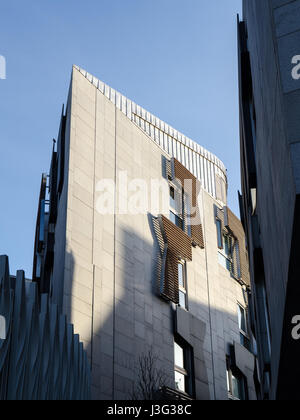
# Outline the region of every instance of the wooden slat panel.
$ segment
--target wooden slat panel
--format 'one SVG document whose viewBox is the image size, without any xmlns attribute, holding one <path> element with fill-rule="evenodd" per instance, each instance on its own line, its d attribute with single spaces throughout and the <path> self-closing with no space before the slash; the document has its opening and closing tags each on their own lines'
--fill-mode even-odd
<svg viewBox="0 0 300 420">
<path fill-rule="evenodd" d="M 184 259 L 190 261 L 192 260 L 192 245 L 191 238 L 183 231 L 175 225 L 168 219 L 164 216 L 161 216 L 161 223 L 167 243 L 167 256 L 165 264 L 165 275 L 162 294 L 163 297 L 177 304 L 179 303 L 179 295 L 178 272 L 178 259 Z"/>
<path fill-rule="evenodd" d="M 198 205 L 198 196 L 200 192 L 201 188 L 201 184 L 194 175 L 185 168 L 178 160 L 174 159 L 174 168 L 175 176 L 181 183 L 185 193 L 190 197 L 190 201 L 193 208 L 196 208 L 196 214 L 192 215 L 195 220 L 196 224 L 192 224 L 191 228 L 192 238 L 194 243 L 204 249 L 204 243 L 203 230 L 201 222 L 200 213 Z"/>
<path fill-rule="evenodd" d="M 167 238 L 168 244 L 168 250 L 174 255 L 178 258 L 181 258 L 187 260 L 192 261 L 192 247 L 191 238 L 181 229 L 175 225 L 168 219 L 164 216 L 162 216 L 162 221 L 165 233 Z"/>
<path fill-rule="evenodd" d="M 166 265 L 165 278 L 164 289 L 162 295 L 168 299 L 176 304 L 180 303 L 179 302 L 179 291 L 178 268 L 178 257 L 168 250 L 167 255 Z"/>
<path fill-rule="evenodd" d="M 248 256 L 245 244 L 245 236 L 242 224 L 240 220 L 234 214 L 229 208 L 225 207 L 222 209 L 216 207 L 216 218 L 220 220 L 222 224 L 222 229 L 224 233 L 233 236 L 233 244 L 238 244 L 239 254 L 237 254 L 236 249 L 233 249 L 232 257 L 233 259 L 233 266 L 232 275 L 236 278 L 243 281 L 245 284 L 250 285 L 250 280 L 248 260 Z M 241 275 L 239 277 L 239 270 Z"/>
<path fill-rule="evenodd" d="M 159 247 L 157 267 L 157 289 L 160 295 L 167 300 L 179 304 L 178 266 L 178 259 L 190 254 L 187 250 L 191 249 L 191 239 L 179 229 L 180 233 L 181 233 L 188 238 L 184 247 L 184 253 L 178 251 L 178 244 L 175 243 L 177 235 L 176 229 L 178 229 L 174 224 L 165 218 L 161 217 L 159 218 L 153 218 L 153 224 Z"/>
<path fill-rule="evenodd" d="M 192 226 L 192 234 L 193 242 L 199 247 L 204 249 L 204 241 L 202 225 L 196 225 Z"/>
</svg>

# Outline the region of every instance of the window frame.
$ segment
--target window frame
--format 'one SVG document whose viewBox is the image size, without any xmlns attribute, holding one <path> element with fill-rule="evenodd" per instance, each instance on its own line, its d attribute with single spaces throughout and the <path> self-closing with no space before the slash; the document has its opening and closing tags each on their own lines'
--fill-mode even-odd
<svg viewBox="0 0 300 420">
<path fill-rule="evenodd" d="M 170 214 L 169 218 L 172 223 L 176 226 L 182 230 L 184 230 L 184 222 L 182 218 L 178 215 L 173 212 L 175 211 L 170 210 Z M 177 222 L 178 220 L 179 224 Z"/>
<path fill-rule="evenodd" d="M 170 204 L 169 217 L 170 221 L 173 223 L 182 230 L 185 231 L 184 208 L 184 191 L 182 187 L 177 185 L 173 182 L 169 180 L 169 206 Z M 177 193 L 180 198 L 180 199 L 177 204 L 176 200 L 176 197 Z M 172 193 L 173 190 L 173 195 Z"/>
<path fill-rule="evenodd" d="M 217 218 L 216 220 L 217 230 L 217 238 L 218 248 L 221 250 L 223 250 L 223 239 L 222 224 L 221 220 Z"/>
<path fill-rule="evenodd" d="M 238 314 L 239 328 L 241 332 L 243 332 L 244 335 L 248 335 L 247 315 L 247 313 L 246 309 L 243 305 L 238 302 L 237 301 Z M 245 328 L 245 330 L 242 329 L 243 318 L 244 318 Z M 241 312 L 241 318 L 239 315 Z M 241 323 L 240 321 L 241 319 Z"/>
<path fill-rule="evenodd" d="M 178 282 L 179 294 L 182 293 L 185 295 L 185 304 L 184 308 L 179 302 L 179 306 L 183 309 L 187 311 L 188 311 L 188 297 L 187 278 L 187 268 L 186 261 L 179 259 L 177 263 L 178 270 L 178 274 L 180 265 L 182 268 L 183 287 L 181 284 L 180 286 L 179 278 L 179 273 L 178 275 Z"/>
<path fill-rule="evenodd" d="M 240 344 L 248 350 L 251 351 L 251 342 L 249 332 L 248 317 L 247 308 L 246 308 L 238 302 L 237 301 L 238 317 L 238 321 L 240 337 Z M 245 330 L 241 329 L 242 326 L 240 322 L 239 310 L 243 310 L 244 316 Z"/>
<path fill-rule="evenodd" d="M 195 383 L 194 368 L 194 359 L 193 350 L 191 346 L 178 336 L 176 335 L 174 338 L 174 382 L 176 391 L 180 392 L 186 395 L 193 397 L 195 392 L 195 386 L 194 381 Z M 175 346 L 178 346 L 183 352 L 183 367 L 176 365 L 175 360 Z M 185 379 L 184 384 L 184 391 L 177 388 L 176 386 L 175 377 L 176 373 L 183 375 Z"/>
<path fill-rule="evenodd" d="M 226 267 L 222 264 L 221 263 L 219 259 L 219 264 L 221 265 L 232 274 L 233 261 L 233 257 L 232 253 L 233 245 L 232 243 L 233 239 L 231 235 L 227 235 L 222 232 L 222 237 L 223 235 L 222 241 L 223 247 L 219 249 L 218 254 L 224 259 L 226 263 Z M 228 253 L 226 250 L 226 240 L 230 239 L 230 249 Z"/>
<path fill-rule="evenodd" d="M 179 341 L 175 339 L 174 342 L 174 376 L 177 373 L 184 376 L 185 379 L 184 384 L 184 390 L 178 389 L 180 388 L 176 386 L 176 380 L 175 383 L 175 389 L 180 392 L 186 393 L 187 385 L 188 372 L 185 368 L 186 363 L 186 359 L 185 350 L 181 343 L 177 342 Z M 182 351 L 183 355 L 183 367 L 181 366 L 176 365 L 175 358 L 175 351 L 177 345 Z"/>
<path fill-rule="evenodd" d="M 176 205 L 172 206 L 172 202 L 174 201 L 174 204 L 176 204 L 175 201 L 175 188 L 174 186 L 170 184 L 169 186 L 170 204 L 170 208 L 175 208 L 175 206 Z M 172 195 L 171 191 L 172 192 L 173 190 L 173 197 Z"/>
</svg>

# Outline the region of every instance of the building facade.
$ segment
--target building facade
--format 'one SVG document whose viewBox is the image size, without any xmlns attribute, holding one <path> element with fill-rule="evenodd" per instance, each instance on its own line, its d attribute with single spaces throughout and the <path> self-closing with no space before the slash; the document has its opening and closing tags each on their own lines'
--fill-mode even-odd
<svg viewBox="0 0 300 420">
<path fill-rule="evenodd" d="M 58 139 L 53 151 L 50 175 L 43 175 L 38 215 L 33 276 L 41 292 L 48 292 L 53 300 L 73 324 L 84 343 L 92 368 L 92 393 L 94 399 L 120 400 L 147 397 L 140 392 L 142 371 L 150 362 L 157 378 L 156 385 L 162 396 L 177 399 L 255 399 L 255 358 L 252 353 L 253 343 L 248 322 L 249 274 L 243 229 L 239 220 L 227 207 L 227 182 L 226 169 L 220 160 L 197 144 L 83 70 L 74 66 L 67 105 L 62 115 Z"/>
<path fill-rule="evenodd" d="M 250 265 L 252 296 L 251 312 L 252 316 L 251 326 L 258 344 L 258 386 L 260 398 L 271 399 L 300 399 L 298 354 L 300 349 L 297 325 L 299 321 L 299 264 L 297 239 L 299 228 L 299 210 L 300 130 L 299 117 L 300 93 L 300 1 L 274 0 L 243 0 L 244 20 L 238 23 L 239 41 L 241 151 L 242 192 L 241 203 L 241 216 L 246 234 Z"/>
</svg>

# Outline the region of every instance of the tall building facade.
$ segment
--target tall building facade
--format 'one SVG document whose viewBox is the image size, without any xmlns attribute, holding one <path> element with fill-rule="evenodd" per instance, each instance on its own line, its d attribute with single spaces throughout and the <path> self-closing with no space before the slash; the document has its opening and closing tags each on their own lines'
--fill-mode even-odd
<svg viewBox="0 0 300 420">
<path fill-rule="evenodd" d="M 43 175 L 38 215 L 33 277 L 42 293 L 47 292 L 72 323 L 83 341 L 92 367 L 92 394 L 94 399 L 117 399 L 147 398 L 141 391 L 142 370 L 151 365 L 156 387 L 162 398 L 187 399 L 255 399 L 255 357 L 252 351 L 254 347 L 248 323 L 249 275 L 243 228 L 239 220 L 227 207 L 227 171 L 219 159 L 165 123 L 78 67 L 74 67 L 67 105 L 63 112 L 57 142 L 54 146 L 49 176 Z"/>
<path fill-rule="evenodd" d="M 261 398 L 280 399 L 300 399 L 298 354 L 300 349 L 298 330 L 299 316 L 299 263 L 298 250 L 299 216 L 300 126 L 299 122 L 300 88 L 300 1 L 276 0 L 244 0 L 243 4 L 244 21 L 238 23 L 239 39 L 240 104 L 241 136 L 241 163 L 242 183 L 241 216 L 246 233 L 250 265 L 252 293 L 252 328 L 258 342 L 258 368 Z"/>
</svg>

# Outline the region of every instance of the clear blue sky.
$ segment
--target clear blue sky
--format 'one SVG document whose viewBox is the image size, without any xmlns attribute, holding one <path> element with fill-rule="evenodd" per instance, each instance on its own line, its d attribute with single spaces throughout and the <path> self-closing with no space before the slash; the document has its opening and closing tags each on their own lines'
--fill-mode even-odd
<svg viewBox="0 0 300 420">
<path fill-rule="evenodd" d="M 236 33 L 236 15 L 241 12 L 241 0 L 26 0 L 1 1 L 0 12 L 0 54 L 7 58 L 7 80 L 0 80 L 0 139 L 1 149 L 0 172 L 0 254 L 10 255 L 11 273 L 20 268 L 25 269 L 27 276 L 31 278 L 34 233 L 41 174 L 49 169 L 52 142 L 52 138 L 57 136 L 61 107 L 66 100 L 72 64 L 77 64 L 104 81 L 214 153 L 223 161 L 228 169 L 229 183 L 229 205 L 238 214 L 237 191 L 240 187 Z"/>
</svg>

